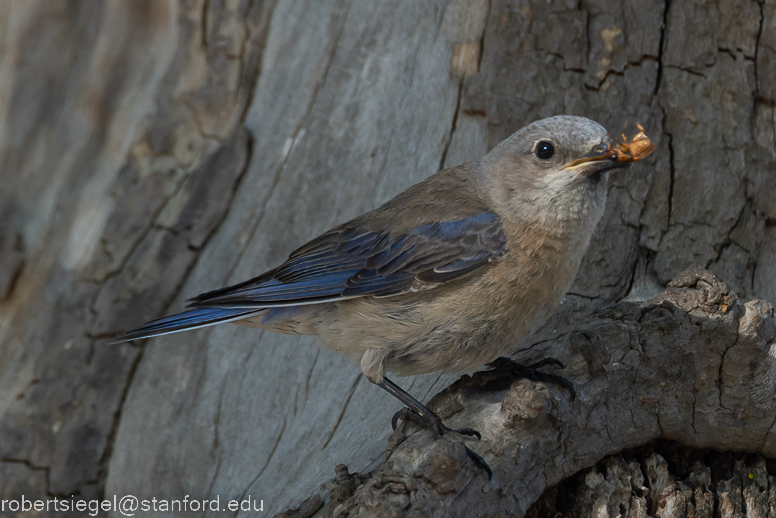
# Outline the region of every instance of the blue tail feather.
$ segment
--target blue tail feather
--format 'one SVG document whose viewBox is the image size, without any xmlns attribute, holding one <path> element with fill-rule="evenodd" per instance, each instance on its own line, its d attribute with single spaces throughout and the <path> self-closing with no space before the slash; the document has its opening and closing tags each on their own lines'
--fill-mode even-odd
<svg viewBox="0 0 776 518">
<path fill-rule="evenodd" d="M 123 342 L 203 327 L 240 319 L 259 312 L 263 310 L 238 308 L 198 308 L 158 319 L 147 323 L 138 328 L 119 335 L 113 343 Z"/>
</svg>

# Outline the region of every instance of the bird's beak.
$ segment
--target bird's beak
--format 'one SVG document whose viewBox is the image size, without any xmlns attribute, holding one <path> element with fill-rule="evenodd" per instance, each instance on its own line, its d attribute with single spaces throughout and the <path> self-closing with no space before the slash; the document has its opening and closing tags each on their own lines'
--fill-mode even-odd
<svg viewBox="0 0 776 518">
<path fill-rule="evenodd" d="M 626 166 L 647 157 L 656 147 L 644 133 L 643 128 L 639 125 L 640 132 L 630 141 L 623 136 L 623 140 L 619 141 L 609 137 L 603 142 L 597 146 L 587 155 L 572 162 L 564 167 L 564 169 L 578 170 L 580 175 L 587 176 L 594 173 Z"/>
</svg>

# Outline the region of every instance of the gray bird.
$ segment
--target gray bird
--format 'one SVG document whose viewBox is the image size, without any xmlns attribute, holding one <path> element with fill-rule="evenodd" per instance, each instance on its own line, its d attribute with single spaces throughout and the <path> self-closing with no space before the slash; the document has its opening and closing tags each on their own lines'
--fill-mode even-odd
<svg viewBox="0 0 776 518">
<path fill-rule="evenodd" d="M 328 231 L 293 252 L 285 263 L 251 280 L 199 295 L 190 301 L 191 310 L 153 321 L 121 336 L 119 341 L 133 340 L 228 322 L 283 333 L 318 335 L 324 347 L 340 352 L 362 368 L 367 378 L 402 401 L 419 420 L 432 422 L 442 434 L 447 430 L 437 416 L 386 377 L 388 371 L 404 376 L 438 371 L 470 372 L 519 347 L 522 341 L 547 318 L 571 285 L 595 228 L 604 211 L 607 190 L 605 172 L 642 158 L 652 150 L 631 154 L 627 146 L 612 140 L 602 126 L 586 118 L 559 115 L 532 123 L 515 133 L 479 160 L 436 173 L 376 209 Z"/>
</svg>

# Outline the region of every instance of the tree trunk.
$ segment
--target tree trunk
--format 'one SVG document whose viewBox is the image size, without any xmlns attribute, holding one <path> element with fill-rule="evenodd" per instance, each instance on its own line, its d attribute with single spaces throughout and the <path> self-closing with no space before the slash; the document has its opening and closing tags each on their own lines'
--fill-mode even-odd
<svg viewBox="0 0 776 518">
<path fill-rule="evenodd" d="M 772 428 L 776 379 L 771 348 L 775 333 L 771 305 L 751 299 L 776 300 L 776 1 L 719 2 L 487 0 L 362 1 L 342 0 L 69 2 L 62 0 L 0 2 L 0 435 L 0 499 L 95 498 L 183 499 L 262 500 L 269 515 L 306 502 L 290 515 L 523 516 L 545 489 L 609 456 L 631 448 L 608 464 L 636 476 L 632 465 L 659 465 L 658 450 L 633 450 L 659 438 L 695 448 L 751 452 L 776 458 Z M 411 394 L 435 406 L 454 425 L 476 427 L 484 439 L 464 441 L 495 470 L 493 483 L 465 457 L 462 439 L 453 433 L 438 440 L 410 426 L 391 434 L 390 418 L 400 405 L 339 356 L 316 347 L 314 338 L 280 335 L 226 325 L 130 344 L 106 345 L 112 335 L 183 307 L 185 298 L 254 276 L 280 263 L 294 248 L 336 224 L 367 211 L 439 169 L 477 158 L 526 123 L 561 112 L 591 117 L 616 134 L 639 121 L 659 146 L 650 159 L 610 176 L 607 209 L 569 296 L 518 358 L 527 362 L 548 353 L 565 362 L 578 399 L 557 386 L 524 380 L 490 391 L 481 375 L 447 388 L 457 377 L 429 375 L 397 380 Z M 644 507 L 654 517 L 659 501 L 643 495 Z M 681 495 L 682 473 L 665 475 Z M 601 464 L 577 477 L 600 477 Z M 725 476 L 709 492 L 725 492 Z M 581 506 L 592 496 L 576 492 Z"/>
</svg>

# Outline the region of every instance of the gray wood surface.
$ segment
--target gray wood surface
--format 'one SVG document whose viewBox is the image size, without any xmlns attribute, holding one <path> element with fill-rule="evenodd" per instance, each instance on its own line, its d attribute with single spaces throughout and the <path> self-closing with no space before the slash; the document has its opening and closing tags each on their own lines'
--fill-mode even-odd
<svg viewBox="0 0 776 518">
<path fill-rule="evenodd" d="M 743 300 L 776 298 L 776 1 L 740 0 L 721 3 L 640 1 L 446 0 L 416 2 L 393 0 L 159 1 L 127 2 L 31 0 L 0 4 L 0 498 L 76 495 L 85 498 L 127 494 L 161 498 L 264 498 L 265 513 L 279 512 L 316 493 L 340 462 L 361 473 L 378 466 L 389 443 L 390 417 L 400 404 L 365 380 L 358 369 L 315 345 L 315 340 L 226 326 L 152 339 L 141 345 L 106 345 L 111 335 L 181 308 L 186 297 L 263 273 L 312 236 L 373 207 L 438 169 L 475 158 L 533 119 L 561 113 L 589 116 L 614 132 L 640 121 L 659 147 L 648 160 L 611 177 L 607 210 L 569 296 L 551 321 L 533 339 L 538 343 L 589 323 L 592 309 L 613 301 L 646 299 L 662 292 L 667 282 L 692 265 L 704 266 L 719 276 Z M 432 375 L 398 380 L 417 398 L 426 401 L 456 378 Z"/>
<path fill-rule="evenodd" d="M 445 434 L 440 440 L 429 431 L 405 426 L 392 435 L 385 461 L 369 473 L 348 476 L 341 470 L 328 492 L 333 497 L 322 506 L 318 516 L 428 516 L 451 517 L 525 516 L 542 493 L 606 456 L 643 446 L 659 439 L 675 441 L 718 459 L 725 450 L 757 452 L 772 459 L 776 453 L 776 437 L 773 417 L 776 406 L 776 362 L 772 351 L 776 328 L 772 305 L 759 300 L 744 304 L 707 270 L 688 269 L 670 282 L 666 291 L 649 301 L 617 303 L 599 311 L 586 323 L 538 346 L 567 365 L 565 371 L 575 380 L 577 396 L 574 402 L 560 386 L 522 379 L 493 386 L 492 375 L 481 372 L 461 380 L 433 398 L 429 405 L 454 428 L 476 421 L 483 439 L 466 441 L 467 445 L 485 458 L 495 474 L 492 481 L 467 457 L 460 434 Z M 580 507 L 578 516 L 611 516 L 636 517 L 645 501 L 651 504 L 650 517 L 695 516 L 690 505 L 680 511 L 665 506 L 678 498 L 667 482 L 651 481 L 646 494 L 635 473 L 631 478 L 636 498 L 626 500 L 604 492 L 608 487 L 581 486 L 571 498 L 571 507 Z M 717 516 L 762 516 L 762 506 L 738 507 L 748 514 L 726 512 L 724 499 L 717 500 Z M 683 469 L 674 464 L 670 470 L 643 469 L 648 477 L 675 475 Z M 724 479 L 705 484 L 710 491 L 726 492 Z M 603 502 L 592 508 L 584 506 L 600 490 Z M 547 501 L 568 501 L 570 496 L 559 491 Z M 614 488 L 622 487 L 614 470 L 609 471 Z M 691 462 L 692 455 L 683 455 L 679 462 Z M 557 517 L 552 511 L 538 516 Z M 696 505 L 701 498 L 686 503 Z"/>
</svg>

